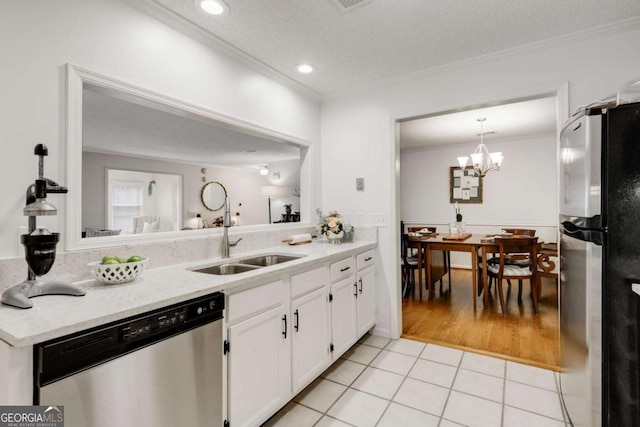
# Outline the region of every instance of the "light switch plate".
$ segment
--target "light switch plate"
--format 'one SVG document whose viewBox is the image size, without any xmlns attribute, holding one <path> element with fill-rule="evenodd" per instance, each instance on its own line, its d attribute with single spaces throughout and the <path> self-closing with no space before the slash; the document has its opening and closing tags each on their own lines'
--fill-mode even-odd
<svg viewBox="0 0 640 427">
<path fill-rule="evenodd" d="M 364 178 L 356 178 L 356 190 L 359 191 L 364 191 Z"/>
</svg>

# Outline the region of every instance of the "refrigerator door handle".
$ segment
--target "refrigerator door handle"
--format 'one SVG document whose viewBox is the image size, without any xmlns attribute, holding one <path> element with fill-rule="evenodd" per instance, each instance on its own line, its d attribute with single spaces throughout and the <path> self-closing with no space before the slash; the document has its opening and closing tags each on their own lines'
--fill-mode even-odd
<svg viewBox="0 0 640 427">
<path fill-rule="evenodd" d="M 588 229 L 582 228 L 570 221 L 564 221 L 560 223 L 561 233 L 574 238 L 580 240 L 587 242 L 591 242 L 601 247 L 603 243 L 603 232 L 606 230 Z"/>
<path fill-rule="evenodd" d="M 574 222 L 568 221 L 563 221 L 561 224 L 565 233 L 569 235 L 579 233 L 582 229 L 573 223 Z"/>
</svg>

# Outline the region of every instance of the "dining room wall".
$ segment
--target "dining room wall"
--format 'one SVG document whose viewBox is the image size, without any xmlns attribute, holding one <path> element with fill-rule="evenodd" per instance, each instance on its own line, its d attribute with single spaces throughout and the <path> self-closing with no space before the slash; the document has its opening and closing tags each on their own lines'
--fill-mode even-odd
<svg viewBox="0 0 640 427">
<path fill-rule="evenodd" d="M 459 206 L 468 231 L 474 233 L 498 233 L 503 227 L 516 228 L 536 228 L 536 235 L 548 242 L 557 242 L 557 210 L 556 137 L 552 134 L 513 140 L 485 141 L 489 151 L 501 151 L 505 158 L 500 171 L 489 172 L 483 180 L 483 203 L 461 203 Z M 455 221 L 455 214 L 450 203 L 449 167 L 457 165 L 456 156 L 468 155 L 477 146 L 477 142 L 468 145 L 444 146 L 400 151 L 400 217 L 406 224 L 435 225 L 439 233 L 448 233 L 448 224 Z M 471 268 L 468 254 L 452 254 L 452 263 L 454 267 Z"/>
<path fill-rule="evenodd" d="M 399 167 L 399 155 L 396 143 L 396 120 L 543 94 L 568 93 L 567 105 L 559 105 L 565 116 L 576 107 L 616 92 L 622 84 L 640 76 L 640 19 L 632 19 L 621 23 L 481 57 L 387 81 L 376 85 L 332 94 L 323 98 L 321 113 L 321 132 L 322 198 L 323 210 L 338 210 L 344 212 L 382 214 L 386 219 L 386 225 L 378 227 L 378 250 L 380 262 L 376 272 L 377 307 L 375 333 L 398 338 L 402 332 L 399 259 L 399 182 L 395 179 Z M 356 177 L 362 177 L 366 180 L 365 191 L 357 191 L 354 184 Z M 505 167 L 510 160 L 506 156 Z"/>
</svg>

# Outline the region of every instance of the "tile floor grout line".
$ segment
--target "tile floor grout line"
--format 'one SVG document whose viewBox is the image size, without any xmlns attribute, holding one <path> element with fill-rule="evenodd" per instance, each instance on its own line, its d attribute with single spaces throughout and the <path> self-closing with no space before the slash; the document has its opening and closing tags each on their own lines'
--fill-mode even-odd
<svg viewBox="0 0 640 427">
<path fill-rule="evenodd" d="M 547 415 L 539 413 L 540 412 L 535 412 L 531 410 L 526 409 L 514 406 L 509 404 L 506 404 L 503 406 L 513 408 L 521 411 L 533 414 L 538 415 L 547 419 L 548 419 L 560 422 L 566 424 L 564 420 L 561 420 L 552 416 Z M 508 427 L 510 426 L 506 426 L 504 427 Z"/>
<path fill-rule="evenodd" d="M 477 354 L 461 350 L 462 354 L 456 366 L 429 359 L 424 359 L 420 357 L 430 345 L 438 346 L 439 345 L 426 342 L 421 352 L 416 356 L 387 349 L 394 340 L 389 340 L 386 345 L 382 348 L 365 344 L 359 341 L 352 346 L 345 354 L 358 345 L 363 345 L 379 350 L 367 364 L 342 357 L 335 360 L 332 364 L 340 360 L 348 361 L 364 367 L 358 375 L 346 385 L 322 376 L 318 378 L 341 386 L 345 388 L 328 408 L 323 413 L 300 402 L 296 402 L 294 397 L 291 402 L 310 410 L 321 416 L 312 426 L 318 426 L 321 420 L 325 417 L 353 426 L 352 424 L 330 415 L 329 412 L 348 390 L 361 393 L 387 401 L 386 406 L 375 424 L 377 427 L 388 411 L 392 403 L 431 416 L 438 417 L 438 427 L 445 421 L 449 421 L 460 424 L 456 422 L 443 417 L 453 391 L 490 402 L 497 403 L 497 401 L 462 391 L 454 390 L 454 385 L 461 369 L 472 373 L 501 379 L 503 383 L 503 392 L 501 404 L 501 426 L 505 427 L 505 411 L 507 406 L 525 412 L 543 417 L 548 420 L 563 423 L 568 426 L 562 406 L 560 392 L 559 377 L 553 371 L 545 370 L 552 372 L 556 389 L 556 394 L 560 400 L 562 419 L 542 414 L 512 405 L 506 405 L 506 386 L 508 381 L 553 393 L 551 390 L 518 381 L 514 381 L 507 378 L 507 373 L 509 361 L 505 361 L 503 378 L 489 374 L 462 367 L 462 363 L 466 354 Z M 437 387 L 446 388 L 440 385 L 408 376 L 420 360 L 456 368 L 456 370 L 443 407 L 442 412 L 439 416 L 434 414 L 393 400 L 406 382 L 407 378 Z M 352 387 L 368 368 L 375 369 L 403 377 L 402 381 L 390 399 Z M 414 358 L 412 365 L 405 375 L 370 365 L 381 355 L 383 350 L 392 353 Z M 304 389 L 297 394 L 303 393 Z M 329 369 L 331 365 L 323 373 Z"/>
<path fill-rule="evenodd" d="M 376 426 L 378 425 L 384 416 L 397 394 L 402 387 L 408 377 L 409 374 L 419 360 L 420 360 L 418 355 L 414 361 L 411 367 L 407 372 L 402 381 L 394 393 L 389 400 L 389 402 L 387 406 L 378 420 L 375 425 Z M 402 405 L 407 407 L 409 407 L 406 405 Z M 424 411 L 420 411 L 425 413 L 427 413 Z M 426 345 L 425 343 L 425 347 L 426 349 Z M 371 367 L 374 368 L 375 370 L 375 367 Z M 414 409 L 416 408 L 411 408 Z"/>
<path fill-rule="evenodd" d="M 438 425 L 440 425 L 442 422 L 450 398 L 453 391 L 453 388 L 460 369 L 461 369 L 462 362 L 466 353 L 464 350 L 457 365 L 455 374 L 448 391 L 442 411 Z"/>
</svg>

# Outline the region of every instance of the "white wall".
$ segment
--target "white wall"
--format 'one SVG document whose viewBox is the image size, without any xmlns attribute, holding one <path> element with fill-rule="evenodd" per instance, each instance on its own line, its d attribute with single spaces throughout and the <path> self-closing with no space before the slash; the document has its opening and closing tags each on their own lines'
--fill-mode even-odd
<svg viewBox="0 0 640 427">
<path fill-rule="evenodd" d="M 543 44 L 519 52 L 497 55 L 399 79 L 373 88 L 333 95 L 323 100 L 321 119 L 322 147 L 322 196 L 324 210 L 335 209 L 347 212 L 369 212 L 386 213 L 389 223 L 378 231 L 379 251 L 382 261 L 376 275 L 378 295 L 376 319 L 378 332 L 398 336 L 401 331 L 399 312 L 399 272 L 397 264 L 399 217 L 396 207 L 396 182 L 395 119 L 404 118 L 492 102 L 554 92 L 569 82 L 570 109 L 616 91 L 619 86 L 640 74 L 640 29 L 636 28 L 614 33 L 603 33 L 595 37 L 570 39 L 566 41 Z M 365 177 L 367 183 L 365 192 L 356 192 L 353 183 L 357 176 Z"/>
<path fill-rule="evenodd" d="M 489 172 L 483 179 L 483 203 L 459 204 L 464 221 L 468 224 L 503 225 L 518 224 L 543 225 L 555 225 L 557 219 L 556 136 L 511 141 L 485 142 L 490 152 L 498 151 L 503 153 L 504 161 L 500 171 Z M 400 179 L 401 219 L 408 222 L 418 222 L 440 224 L 455 222 L 455 214 L 450 205 L 449 190 L 449 167 L 457 165 L 456 157 L 467 155 L 475 149 L 477 144 L 465 146 L 443 147 L 428 149 L 402 151 L 400 157 Z"/>
<path fill-rule="evenodd" d="M 48 177 L 65 185 L 65 64 L 69 63 L 203 107 L 207 109 L 315 143 L 319 141 L 319 103 L 296 89 L 275 81 L 169 28 L 117 0 L 40 0 L 36 1 L 3 1 L 0 17 L 0 49 L 3 65 L 0 69 L 2 92 L 0 99 L 0 141 L 3 151 L 0 161 L 0 169 L 4 178 L 1 195 L 4 202 L 0 205 L 0 259 L 17 255 L 18 228 L 27 224 L 22 214 L 25 190 L 37 176 L 37 161 L 32 152 L 36 143 L 44 143 L 50 148 L 44 171 Z M 63 195 L 52 195 L 49 200 L 59 208 L 59 216 L 39 219 L 39 224 L 64 233 L 65 200 Z M 319 159 L 312 162 L 316 167 Z"/>
</svg>

